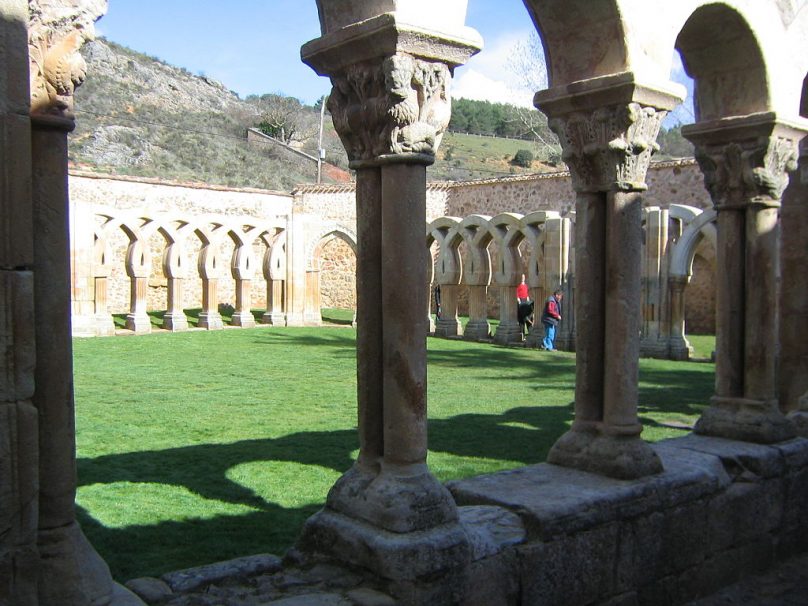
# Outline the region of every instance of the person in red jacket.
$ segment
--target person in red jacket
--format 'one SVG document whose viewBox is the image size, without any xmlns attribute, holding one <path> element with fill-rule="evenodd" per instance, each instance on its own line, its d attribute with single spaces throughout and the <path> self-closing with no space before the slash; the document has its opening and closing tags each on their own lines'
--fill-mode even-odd
<svg viewBox="0 0 808 606">
<path fill-rule="evenodd" d="M 545 335 L 542 342 L 542 349 L 549 351 L 555 351 L 555 339 L 557 327 L 561 319 L 561 302 L 563 298 L 563 292 L 557 289 L 552 296 L 548 298 L 545 304 L 541 319 L 545 331 Z"/>
</svg>

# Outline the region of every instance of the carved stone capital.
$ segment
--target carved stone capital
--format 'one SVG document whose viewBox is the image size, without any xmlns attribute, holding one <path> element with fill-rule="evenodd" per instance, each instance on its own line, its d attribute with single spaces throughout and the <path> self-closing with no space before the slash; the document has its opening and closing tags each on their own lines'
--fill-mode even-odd
<svg viewBox="0 0 808 606">
<path fill-rule="evenodd" d="M 434 14 L 422 14 L 394 4 L 395 11 L 383 12 L 379 4 L 356 1 L 328 0 L 319 3 L 323 36 L 307 43 L 301 49 L 301 59 L 319 74 L 330 76 L 333 88 L 328 104 L 337 131 L 348 153 L 351 167 L 356 168 L 402 162 L 431 164 L 451 114 L 450 85 L 452 70 L 481 49 L 482 41 L 476 31 L 466 27 L 445 7 Z M 465 0 L 453 0 L 455 9 L 465 8 Z"/>
<path fill-rule="evenodd" d="M 563 117 L 550 119 L 549 126 L 558 135 L 562 148 L 562 159 L 570 168 L 574 190 L 581 192 L 608 191 L 635 191 L 648 189 L 644 179 L 651 157 L 659 148 L 656 139 L 662 121 L 667 112 L 635 103 L 603 107 L 590 112 L 576 112 Z"/>
<path fill-rule="evenodd" d="M 680 92 L 647 87 L 636 82 L 632 73 L 627 72 L 542 91 L 535 96 L 535 104 L 548 115 L 550 128 L 559 136 L 562 148 L 562 158 L 570 168 L 574 190 L 580 192 L 639 191 L 646 189 L 645 176 L 651 157 L 658 149 L 656 138 L 665 115 L 679 100 Z"/>
<path fill-rule="evenodd" d="M 31 107 L 31 116 L 68 121 L 73 124 L 73 92 L 84 82 L 86 75 L 86 64 L 78 51 L 85 42 L 94 38 L 94 22 L 107 11 L 107 0 L 29 0 L 29 40 Z"/>
<path fill-rule="evenodd" d="M 451 116 L 451 102 L 449 88 L 451 78 L 449 69 L 445 64 L 422 60 L 403 53 L 399 53 L 377 61 L 371 61 L 350 65 L 342 72 L 331 77 L 333 88 L 327 104 L 335 127 L 348 154 L 351 168 L 357 168 L 391 162 L 407 162 L 431 164 Z"/>
<path fill-rule="evenodd" d="M 749 205 L 779 206 L 782 194 L 788 183 L 789 173 L 797 169 L 798 141 L 805 133 L 799 126 L 782 122 L 772 112 L 737 118 L 732 118 L 683 127 L 683 133 L 695 146 L 697 161 L 704 175 L 705 185 L 716 209 L 744 208 Z"/>
</svg>

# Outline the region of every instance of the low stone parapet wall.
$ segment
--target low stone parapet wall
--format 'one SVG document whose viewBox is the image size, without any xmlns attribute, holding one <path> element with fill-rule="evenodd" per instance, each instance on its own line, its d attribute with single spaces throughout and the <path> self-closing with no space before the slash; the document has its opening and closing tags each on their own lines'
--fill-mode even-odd
<svg viewBox="0 0 808 606">
<path fill-rule="evenodd" d="M 501 596 L 496 602 L 472 601 L 467 603 L 538 605 L 630 604 L 667 605 L 681 604 L 711 593 L 750 574 L 769 568 L 775 561 L 808 549 L 808 440 L 802 439 L 766 446 L 692 435 L 653 445 L 666 467 L 662 474 L 636 481 L 620 481 L 545 464 L 453 482 L 448 486 L 460 506 L 496 505 L 518 515 L 525 529 L 525 540 L 475 564 L 475 584 L 491 596 Z"/>
</svg>

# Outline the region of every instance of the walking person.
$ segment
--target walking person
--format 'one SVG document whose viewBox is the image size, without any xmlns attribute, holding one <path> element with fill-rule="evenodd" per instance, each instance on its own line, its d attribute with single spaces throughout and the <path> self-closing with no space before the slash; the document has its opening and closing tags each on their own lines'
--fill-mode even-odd
<svg viewBox="0 0 808 606">
<path fill-rule="evenodd" d="M 522 274 L 521 283 L 516 287 L 517 309 L 517 317 L 520 328 L 520 335 L 523 342 L 533 323 L 534 302 L 530 299 L 528 286 L 526 283 L 524 274 Z"/>
<path fill-rule="evenodd" d="M 542 314 L 541 320 L 544 327 L 544 337 L 542 343 L 542 349 L 549 351 L 555 351 L 555 340 L 557 327 L 561 319 L 561 302 L 563 298 L 563 292 L 557 289 L 552 296 L 547 299 Z"/>
</svg>

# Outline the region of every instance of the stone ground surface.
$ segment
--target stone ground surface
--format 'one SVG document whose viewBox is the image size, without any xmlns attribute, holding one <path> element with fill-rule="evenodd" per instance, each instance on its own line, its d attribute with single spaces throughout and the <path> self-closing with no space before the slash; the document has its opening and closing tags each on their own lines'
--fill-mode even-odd
<svg viewBox="0 0 808 606">
<path fill-rule="evenodd" d="M 150 606 L 393 606 L 397 603 L 386 594 L 366 584 L 366 579 L 335 567 L 320 565 L 309 571 L 291 570 L 280 571 L 280 560 L 271 556 L 260 556 L 261 560 L 253 572 L 264 571 L 255 577 L 223 580 L 220 575 L 234 572 L 232 562 L 163 576 L 178 590 L 175 594 L 162 579 L 142 579 L 128 583 Z M 808 606 L 808 553 L 781 563 L 766 573 L 746 579 L 708 597 L 691 602 L 685 606 Z M 218 576 L 220 581 L 209 586 L 203 579 L 211 580 Z M 254 558 L 245 558 L 248 568 L 255 565 Z M 236 564 L 246 573 L 245 566 Z"/>
</svg>

